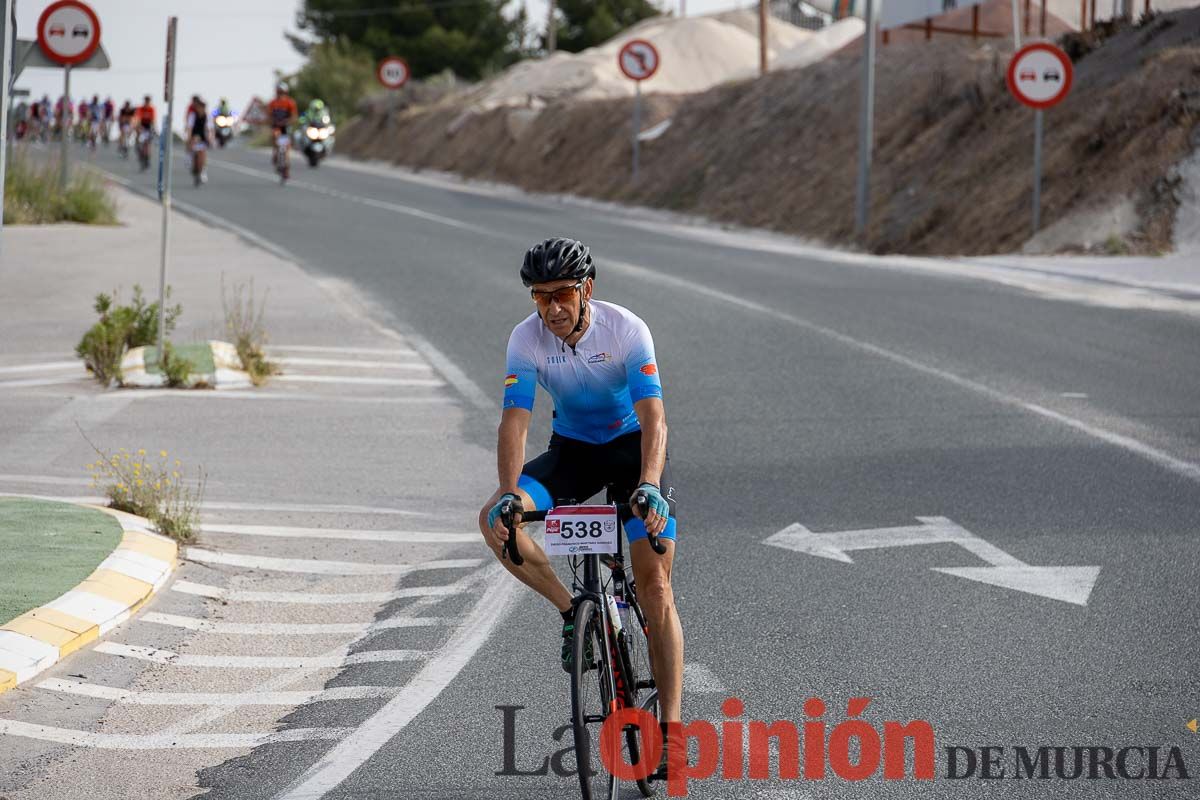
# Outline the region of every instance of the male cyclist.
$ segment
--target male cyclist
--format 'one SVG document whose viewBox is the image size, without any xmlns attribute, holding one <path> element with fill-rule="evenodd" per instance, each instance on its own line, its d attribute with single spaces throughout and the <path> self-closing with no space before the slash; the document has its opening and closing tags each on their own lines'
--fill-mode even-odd
<svg viewBox="0 0 1200 800">
<path fill-rule="evenodd" d="M 154 128 L 156 120 L 156 114 L 151 95 L 145 95 L 143 104 L 134 111 L 134 117 L 137 128 L 136 138 L 139 161 L 142 170 L 148 169 L 150 157 L 150 144 L 154 136 Z"/>
<path fill-rule="evenodd" d="M 288 85 L 284 82 L 279 82 L 276 87 L 276 96 L 267 104 L 267 110 L 273 133 L 273 142 L 279 142 L 286 138 L 289 128 L 298 119 L 298 108 L 296 102 L 288 93 Z M 278 144 L 274 144 L 276 156 L 277 157 Z"/>
<path fill-rule="evenodd" d="M 519 568 L 501 556 L 508 534 L 501 517 L 507 507 L 517 511 L 549 508 L 555 500 L 565 498 L 583 502 L 610 483 L 623 497 L 641 493 L 650 500 L 648 514 L 630 520 L 626 527 L 638 596 L 647 617 L 651 661 L 664 724 L 680 720 L 683 639 L 670 582 L 676 535 L 674 489 L 668 477 L 667 432 L 661 386 L 651 335 L 644 322 L 622 306 L 591 299 L 596 271 L 589 249 L 573 239 L 553 238 L 528 249 L 519 275 L 530 290 L 537 310 L 513 329 L 508 345 L 503 411 L 498 433 L 499 487 L 479 513 L 479 526 L 488 545 L 507 570 L 551 602 L 563 617 L 563 669 L 571 670 L 574 613 L 571 594 L 553 571 L 545 554 L 518 527 L 516 534 L 525 562 Z M 537 383 L 551 395 L 555 405 L 552 435 L 547 452 L 522 465 Z M 654 553 L 646 534 L 657 534 L 666 548 L 665 556 Z"/>
</svg>

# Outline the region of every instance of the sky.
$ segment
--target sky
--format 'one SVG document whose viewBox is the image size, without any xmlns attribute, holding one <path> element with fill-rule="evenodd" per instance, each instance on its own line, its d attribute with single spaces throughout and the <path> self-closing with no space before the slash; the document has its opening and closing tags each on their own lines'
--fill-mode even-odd
<svg viewBox="0 0 1200 800">
<path fill-rule="evenodd" d="M 295 16 L 302 0 L 87 0 L 101 21 L 101 42 L 111 61 L 110 70 L 73 70 L 71 78 L 72 95 L 77 98 L 99 94 L 102 99 L 110 94 L 119 106 L 126 97 L 138 103 L 145 93 L 153 94 L 156 105 L 162 105 L 164 61 L 167 17 L 179 16 L 177 33 L 176 94 L 186 101 L 176 109 L 179 116 L 191 94 L 199 94 L 212 104 L 225 95 L 236 109 L 241 109 L 252 95 L 270 96 L 276 68 L 290 74 L 304 63 L 282 33 L 295 30 Z M 56 99 L 62 92 L 63 70 L 31 67 L 23 72 L 16 85 L 39 97 L 44 93 Z M 52 0 L 15 0 L 19 38 L 35 40 L 37 19 Z M 688 16 L 753 5 L 753 0 L 686 0 Z M 544 21 L 549 0 L 514 0 L 525 4 L 531 20 Z M 678 12 L 680 0 L 656 0 L 663 9 Z"/>
</svg>

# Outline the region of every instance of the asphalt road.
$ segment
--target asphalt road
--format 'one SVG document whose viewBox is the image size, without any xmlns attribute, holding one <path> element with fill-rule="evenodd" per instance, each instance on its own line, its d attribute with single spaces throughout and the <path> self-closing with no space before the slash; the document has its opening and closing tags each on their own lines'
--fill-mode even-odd
<svg viewBox="0 0 1200 800">
<path fill-rule="evenodd" d="M 575 236 L 590 245 L 598 261 L 597 297 L 627 306 L 649 322 L 659 353 L 682 524 L 675 583 L 693 677 L 684 716 L 719 721 L 726 696 L 742 698 L 748 719 L 804 721 L 803 700 L 823 697 L 830 730 L 845 719 L 848 698 L 871 697 L 867 722 L 928 720 L 940 748 L 936 787 L 893 781 L 696 782 L 692 797 L 836 797 L 983 796 L 990 781 L 945 779 L 945 746 L 1031 746 L 1179 746 L 1191 774 L 1200 772 L 1200 738 L 1184 726 L 1200 713 L 1197 677 L 1200 492 L 1200 328 L 1197 316 L 1053 299 L 988 281 L 924 273 L 888 263 L 793 252 L 771 239 L 685 227 L 654 215 L 325 165 L 314 171 L 297 165 L 291 186 L 277 186 L 265 153 L 234 150 L 214 154 L 206 187 L 176 186 L 175 197 L 288 251 L 310 271 L 353 283 L 392 324 L 432 341 L 451 363 L 498 401 L 508 332 L 532 307 L 516 276 L 524 248 L 550 235 Z M 333 798 L 570 797 L 570 778 L 496 776 L 503 762 L 501 706 L 519 706 L 517 766 L 529 770 L 566 744 L 551 737 L 566 719 L 567 684 L 558 666 L 555 615 L 527 598 L 439 697 L 395 737 L 384 737 L 326 796 Z M 815 533 L 917 526 L 917 517 L 945 517 L 1002 552 L 947 541 L 855 550 L 849 563 L 763 543 L 794 522 Z M 264 797 L 295 785 L 328 745 L 268 745 L 200 774 L 209 798 Z M 994 564 L 1100 568 L 1093 587 L 1071 602 L 934 570 L 987 567 L 980 552 L 992 552 Z M 1196 796 L 1193 781 L 1005 780 L 1004 796 Z M 466 426 L 473 443 L 492 448 L 498 409 L 475 408 Z M 148 189 L 152 178 L 103 153 L 97 163 Z M 549 430 L 544 395 L 528 452 L 537 453 Z"/>
</svg>

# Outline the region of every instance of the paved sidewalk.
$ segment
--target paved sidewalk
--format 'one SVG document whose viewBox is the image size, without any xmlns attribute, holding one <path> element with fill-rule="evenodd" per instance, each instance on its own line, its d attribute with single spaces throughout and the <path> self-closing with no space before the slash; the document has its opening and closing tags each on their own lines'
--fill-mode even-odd
<svg viewBox="0 0 1200 800">
<path fill-rule="evenodd" d="M 294 752 L 296 771 L 270 779 L 291 781 L 335 742 L 418 679 L 431 701 L 463 665 L 443 660 L 462 619 L 487 628 L 504 617 L 515 591 L 513 582 L 493 583 L 498 574 L 475 530 L 475 504 L 492 489 L 494 456 L 468 439 L 483 394 L 418 335 L 372 310 L 347 287 L 319 279 L 234 235 L 176 213 L 172 230 L 170 283 L 183 307 L 176 343 L 222 336 L 221 282 L 253 282 L 259 298 L 267 291 L 266 330 L 286 373 L 258 389 L 219 391 L 103 390 L 86 375 L 72 348 L 96 316 L 90 307 L 96 292 L 140 283 L 151 297 L 157 293 L 160 208 L 117 188 L 121 227 L 60 226 L 5 229 L 5 311 L 0 328 L 0 493 L 82 498 L 93 494 L 84 466 L 96 458 L 80 429 L 101 448 L 164 449 L 209 473 L 200 540 L 180 552 L 181 564 L 172 582 L 132 620 L 18 688 L 0 695 L 0 796 L 12 800 L 194 797 L 203 772 L 268 746 Z"/>
</svg>

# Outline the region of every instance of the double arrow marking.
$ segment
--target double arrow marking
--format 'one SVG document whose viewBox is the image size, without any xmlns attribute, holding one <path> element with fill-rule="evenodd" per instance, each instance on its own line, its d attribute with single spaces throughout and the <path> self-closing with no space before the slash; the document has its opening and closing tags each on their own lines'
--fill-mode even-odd
<svg viewBox="0 0 1200 800">
<path fill-rule="evenodd" d="M 794 524 L 763 540 L 765 544 L 847 563 L 853 563 L 849 551 L 938 543 L 954 543 L 971 552 L 991 565 L 987 567 L 932 568 L 937 571 L 984 583 L 1085 606 L 1100 570 L 1098 566 L 1045 567 L 1028 565 L 944 517 L 916 517 L 921 525 L 890 528 L 855 530 L 816 534 L 799 524 Z"/>
</svg>

